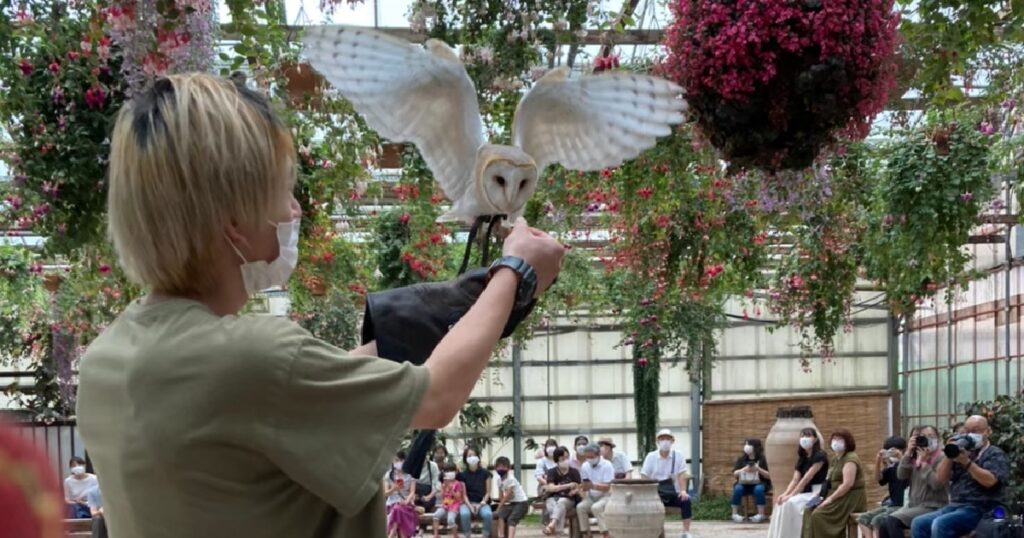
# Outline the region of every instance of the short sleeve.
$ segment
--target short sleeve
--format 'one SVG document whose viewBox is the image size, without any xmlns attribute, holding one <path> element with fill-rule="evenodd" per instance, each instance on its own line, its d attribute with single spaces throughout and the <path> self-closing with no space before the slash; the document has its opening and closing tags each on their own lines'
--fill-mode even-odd
<svg viewBox="0 0 1024 538">
<path fill-rule="evenodd" d="M 982 462 L 981 466 L 993 474 L 997 479 L 1000 485 L 1005 485 L 1008 483 L 1010 474 L 1009 469 L 1008 460 L 1004 452 L 1000 450 L 991 457 Z"/>
<path fill-rule="evenodd" d="M 677 466 L 673 473 L 673 476 L 688 472 L 688 466 L 685 459 L 681 453 L 677 452 L 676 454 L 677 462 Z"/>
<path fill-rule="evenodd" d="M 336 508 L 344 516 L 357 515 L 380 487 L 379 475 L 388 467 L 422 399 L 429 381 L 429 374 L 425 368 L 372 357 L 351 356 L 297 328 L 302 334 L 278 394 L 272 394 L 268 455 L 292 479 Z"/>
<path fill-rule="evenodd" d="M 651 454 L 648 454 L 644 459 L 641 469 L 641 475 L 649 477 L 653 477 L 654 473 L 653 464 Z"/>
</svg>

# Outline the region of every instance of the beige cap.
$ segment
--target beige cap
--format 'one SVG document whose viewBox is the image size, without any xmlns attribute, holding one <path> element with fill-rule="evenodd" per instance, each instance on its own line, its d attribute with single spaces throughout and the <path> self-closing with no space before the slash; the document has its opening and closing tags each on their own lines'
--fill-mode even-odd
<svg viewBox="0 0 1024 538">
<path fill-rule="evenodd" d="M 610 446 L 611 448 L 615 448 L 616 446 L 611 437 L 599 437 L 597 443 L 599 445 L 604 444 Z"/>
<path fill-rule="evenodd" d="M 674 441 L 674 437 L 673 435 L 669 429 L 662 429 L 657 432 L 656 438 L 667 437 L 671 437 Z"/>
</svg>

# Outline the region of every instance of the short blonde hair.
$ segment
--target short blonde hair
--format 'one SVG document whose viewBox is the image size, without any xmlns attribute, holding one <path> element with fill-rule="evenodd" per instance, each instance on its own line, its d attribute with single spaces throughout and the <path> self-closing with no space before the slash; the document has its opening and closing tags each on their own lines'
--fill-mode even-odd
<svg viewBox="0 0 1024 538">
<path fill-rule="evenodd" d="M 180 74 L 157 79 L 151 87 L 128 103 L 118 114 L 111 139 L 108 204 L 109 221 L 108 230 L 121 263 L 129 278 L 141 285 L 167 293 L 184 294 L 209 290 L 215 277 L 210 270 L 218 250 L 223 247 L 223 227 L 231 219 L 240 224 L 255 225 L 266 220 L 273 202 L 285 195 L 287 166 L 295 164 L 293 139 L 264 96 L 223 78 L 202 74 Z"/>
</svg>

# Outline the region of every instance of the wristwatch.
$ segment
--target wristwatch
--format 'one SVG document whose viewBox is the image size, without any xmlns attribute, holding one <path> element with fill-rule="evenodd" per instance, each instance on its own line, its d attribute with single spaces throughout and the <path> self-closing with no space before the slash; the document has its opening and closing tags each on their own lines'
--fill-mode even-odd
<svg viewBox="0 0 1024 538">
<path fill-rule="evenodd" d="M 494 261 L 489 267 L 487 276 L 488 281 L 498 269 L 505 267 L 509 268 L 516 272 L 519 281 L 515 299 L 515 308 L 521 308 L 533 302 L 537 286 L 537 276 L 534 270 L 526 261 L 521 258 L 513 256 L 504 256 Z"/>
</svg>

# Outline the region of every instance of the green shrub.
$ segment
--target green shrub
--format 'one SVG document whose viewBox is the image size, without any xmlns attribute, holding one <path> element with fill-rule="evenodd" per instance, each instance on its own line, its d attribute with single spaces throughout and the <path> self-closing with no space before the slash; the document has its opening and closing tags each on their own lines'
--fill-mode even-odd
<svg viewBox="0 0 1024 538">
<path fill-rule="evenodd" d="M 731 516 L 731 502 L 729 496 L 719 495 L 703 495 L 698 501 L 693 503 L 693 519 L 696 521 L 714 521 L 729 520 Z"/>
</svg>

